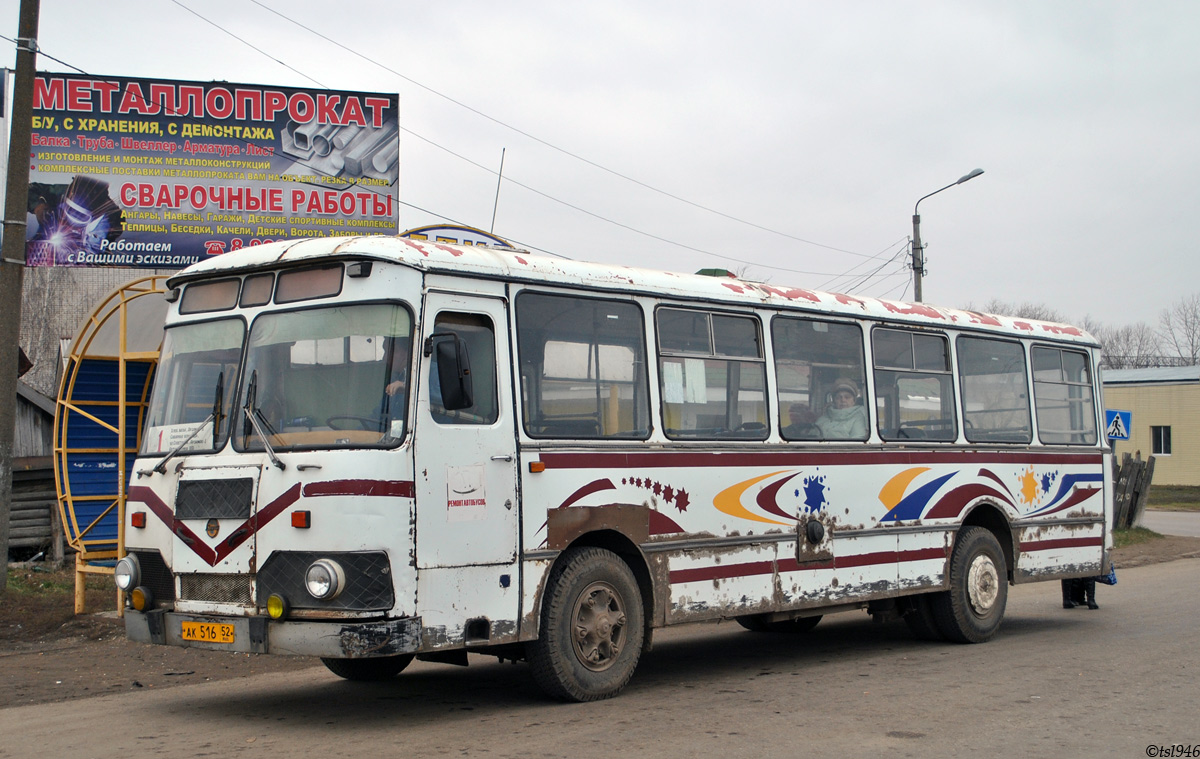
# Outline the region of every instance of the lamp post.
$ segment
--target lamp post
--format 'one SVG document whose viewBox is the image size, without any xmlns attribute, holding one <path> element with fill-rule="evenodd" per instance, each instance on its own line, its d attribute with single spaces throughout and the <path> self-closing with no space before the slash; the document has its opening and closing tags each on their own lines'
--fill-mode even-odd
<svg viewBox="0 0 1200 759">
<path fill-rule="evenodd" d="M 922 278 L 924 271 L 924 265 L 923 248 L 920 237 L 920 217 L 918 211 L 920 202 L 925 199 L 952 187 L 963 183 L 984 173 L 982 169 L 977 168 L 952 183 L 920 198 L 914 206 L 913 223 L 913 241 L 912 264 L 914 276 L 914 295 L 916 303 L 922 302 Z"/>
</svg>

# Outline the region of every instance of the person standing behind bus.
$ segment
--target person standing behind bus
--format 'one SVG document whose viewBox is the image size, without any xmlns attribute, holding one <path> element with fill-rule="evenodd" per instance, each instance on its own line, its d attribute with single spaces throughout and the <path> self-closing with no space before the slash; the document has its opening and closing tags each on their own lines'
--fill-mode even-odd
<svg viewBox="0 0 1200 759">
<path fill-rule="evenodd" d="M 868 416 L 865 406 L 858 404 L 859 391 L 853 380 L 841 378 L 834 385 L 831 403 L 815 423 L 821 431 L 824 439 L 845 439 L 862 440 L 868 436 Z"/>
</svg>

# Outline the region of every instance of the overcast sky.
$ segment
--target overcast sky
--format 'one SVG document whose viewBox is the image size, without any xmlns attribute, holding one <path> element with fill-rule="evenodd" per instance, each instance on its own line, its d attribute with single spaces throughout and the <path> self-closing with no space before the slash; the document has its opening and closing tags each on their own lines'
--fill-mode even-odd
<svg viewBox="0 0 1200 759">
<path fill-rule="evenodd" d="M 915 201 L 978 167 L 986 174 L 925 200 L 920 207 L 927 257 L 926 302 L 978 307 L 990 299 L 1047 304 L 1075 321 L 1087 315 L 1112 325 L 1155 320 L 1164 306 L 1200 290 L 1196 211 L 1200 196 L 1200 4 L 1188 2 L 673 2 L 610 0 L 604 3 L 250 0 L 42 0 L 39 40 L 43 52 L 94 75 L 155 77 L 400 93 L 402 228 L 452 221 L 490 229 L 501 151 L 507 149 L 494 232 L 524 246 L 574 258 L 683 271 L 722 266 L 774 283 L 911 299 L 911 270 L 904 268 Z M 0 0 L 2 32 L 16 37 L 19 1 Z M 42 70 L 71 70 L 43 57 Z M 185 6 L 227 30 L 245 43 L 185 10 Z"/>
</svg>

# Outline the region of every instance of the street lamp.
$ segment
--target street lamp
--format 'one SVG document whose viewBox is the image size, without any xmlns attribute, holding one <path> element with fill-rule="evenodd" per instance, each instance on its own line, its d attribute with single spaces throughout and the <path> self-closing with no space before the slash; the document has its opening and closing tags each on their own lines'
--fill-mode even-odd
<svg viewBox="0 0 1200 759">
<path fill-rule="evenodd" d="M 923 248 L 920 237 L 920 217 L 918 211 L 920 202 L 929 197 L 952 187 L 963 183 L 984 173 L 982 169 L 977 168 L 952 183 L 920 198 L 914 206 L 913 223 L 913 241 L 912 264 L 914 276 L 914 292 L 915 302 L 922 302 L 922 277 L 924 273 L 924 267 Z"/>
</svg>

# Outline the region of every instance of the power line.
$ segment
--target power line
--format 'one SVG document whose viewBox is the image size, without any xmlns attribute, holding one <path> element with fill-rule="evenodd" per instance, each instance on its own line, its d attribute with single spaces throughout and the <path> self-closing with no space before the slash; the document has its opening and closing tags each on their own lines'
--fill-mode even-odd
<svg viewBox="0 0 1200 759">
<path fill-rule="evenodd" d="M 320 87 L 324 89 L 329 89 L 328 87 L 312 77 L 298 70 L 286 63 L 272 56 L 256 46 L 190 8 L 178 0 L 172 0 L 173 3 L 187 11 L 198 18 L 255 50 L 279 64 L 310 81 L 314 82 Z"/>
<path fill-rule="evenodd" d="M 576 211 L 613 225 L 660 242 L 668 244 L 694 252 L 713 257 L 726 261 L 737 263 L 749 266 L 759 266 L 765 268 L 799 274 L 815 276 L 829 276 L 829 272 L 817 272 L 794 269 L 765 264 L 760 263 L 718 253 L 682 243 L 648 232 L 647 232 L 587 210 L 581 207 L 562 200 L 510 178 L 507 181 L 548 199 L 559 203 Z M 255 3 L 268 10 L 325 39 L 338 46 L 351 52 L 368 61 L 380 66 L 385 69 L 404 79 L 424 88 L 442 97 L 446 97 L 453 102 L 463 107 L 473 111 L 487 118 L 492 119 L 485 114 L 456 101 L 416 82 L 405 76 L 386 67 L 359 53 L 348 48 L 318 32 L 307 27 L 255 0 Z M 311 81 L 315 82 L 324 89 L 330 89 L 315 79 L 286 64 L 240 37 L 221 26 L 211 21 L 196 11 L 188 7 L 178 0 L 172 0 L 175 4 L 209 23 L 216 28 L 250 47 L 265 56 L 280 63 L 285 66 Z M 402 130 L 418 138 L 463 160 L 487 171 L 493 173 L 490 168 L 486 167 L 459 154 L 445 147 L 406 128 L 401 127 Z M 526 135 L 557 150 L 562 150 L 531 135 Z M 837 250 L 855 255 L 864 255 L 838 249 L 832 248 L 831 249 Z M 588 163 L 593 163 L 577 156 L 573 156 Z M 493 119 L 492 120 L 507 127 L 508 125 Z M 635 180 L 629 179 L 637 184 L 643 184 Z M 622 175 L 616 174 L 623 178 L 630 179 Z M 447 218 L 438 214 L 434 214 L 442 218 Z M 597 164 L 592 164 L 602 168 Z M 565 153 L 568 151 L 561 151 Z"/>
<path fill-rule="evenodd" d="M 39 48 L 35 53 L 40 57 L 45 58 L 53 61 L 86 75 L 86 72 L 66 62 L 47 54 Z M 0 34 L 0 38 L 18 45 L 17 40 Z"/>
<path fill-rule="evenodd" d="M 872 279 L 883 269 L 890 264 L 894 262 L 899 254 L 898 252 L 869 273 L 858 278 L 846 288 L 848 292 L 853 292 L 859 288 L 864 286 Z"/>
<path fill-rule="evenodd" d="M 432 94 L 555 151 L 648 190 L 701 210 L 747 226 L 810 245 L 863 258 L 870 258 L 869 255 L 832 246 L 806 239 L 753 222 L 741 218 L 684 198 L 602 165 L 532 134 L 486 113 L 420 82 L 351 47 L 346 45 L 257 0 L 252 0 L 256 5 L 350 53 Z M 178 4 L 180 0 L 172 0 Z"/>
<path fill-rule="evenodd" d="M 672 240 L 631 226 L 588 210 L 548 194 L 514 179 L 510 177 L 504 178 L 507 182 L 576 211 L 642 236 L 694 252 L 732 262 L 750 266 L 755 266 L 793 273 L 816 276 L 829 276 L 828 272 L 817 272 L 800 270 L 754 262 L 718 253 Z M 463 156 L 409 129 L 401 127 L 401 130 L 462 160 L 492 174 L 497 173 L 488 167 Z"/>
<path fill-rule="evenodd" d="M 552 149 L 643 187 L 714 214 L 775 234 L 809 244 L 868 259 L 877 257 L 822 244 L 765 227 L 701 205 L 659 189 L 598 164 L 506 123 L 417 81 L 356 50 L 345 45 L 279 11 L 257 0 L 252 0 L 255 4 L 340 48 L 437 96 Z M 826 272 L 815 272 L 759 263 L 717 253 L 669 239 L 602 216 L 508 178 L 509 182 L 587 215 L 649 238 L 705 255 L 745 265 L 812 276 L 831 276 Z M 461 159 L 492 173 L 491 169 L 468 159 L 441 145 L 410 130 L 402 128 L 410 134 Z M 210 24 L 273 60 L 282 62 L 209 20 Z M 205 17 L 177 0 L 171 1 L 200 18 Z M 312 81 L 318 80 L 296 71 Z"/>
<path fill-rule="evenodd" d="M 907 242 L 907 237 L 902 237 L 865 261 L 859 262 L 841 274 L 836 275 L 816 286 L 819 289 L 826 289 L 834 286 L 835 281 L 845 279 L 851 282 L 857 280 L 860 275 L 854 272 L 874 261 L 877 261 L 895 246 Z M 896 259 L 896 254 L 893 254 L 891 258 L 884 262 L 885 267 L 887 263 Z M 843 287 L 841 284 L 836 287 Z"/>
</svg>

